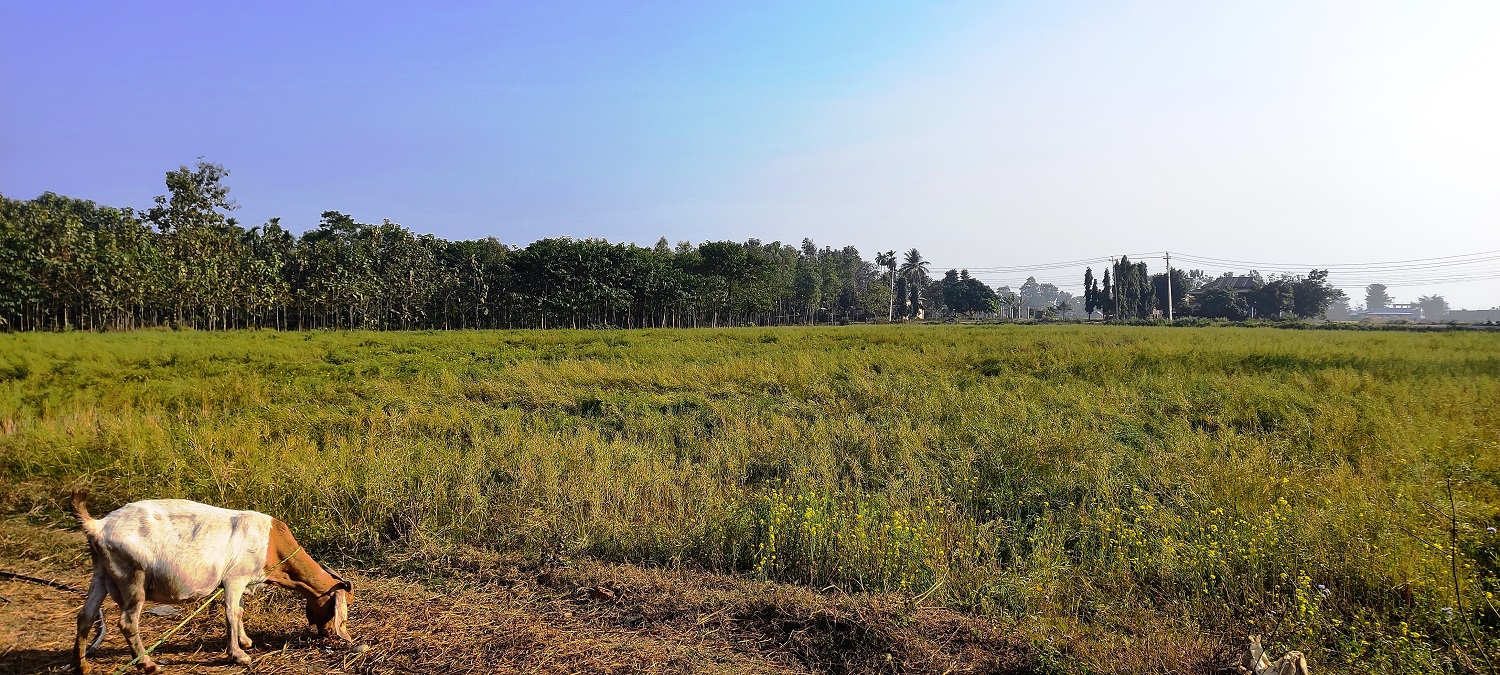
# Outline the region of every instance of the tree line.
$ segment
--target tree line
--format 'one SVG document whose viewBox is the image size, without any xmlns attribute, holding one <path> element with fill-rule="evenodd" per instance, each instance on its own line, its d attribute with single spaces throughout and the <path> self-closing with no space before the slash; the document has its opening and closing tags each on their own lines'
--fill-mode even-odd
<svg viewBox="0 0 1500 675">
<path fill-rule="evenodd" d="M 230 197 L 223 166 L 202 162 L 166 173 L 166 193 L 146 209 L 116 208 L 49 193 L 29 201 L 0 197 L 0 328 L 7 330 L 100 330 L 163 326 L 212 330 L 266 327 L 288 330 L 319 328 L 401 329 L 648 327 L 775 325 L 926 318 L 985 311 L 996 292 L 956 270 L 935 280 L 919 250 L 882 252 L 867 262 L 854 247 L 819 247 L 806 238 L 797 246 L 756 240 L 669 244 L 664 238 L 650 248 L 595 239 L 546 238 L 521 247 L 504 244 L 494 238 L 455 241 L 413 232 L 393 222 L 363 223 L 340 211 L 324 211 L 317 225 L 297 236 L 274 218 L 259 226 L 243 227 L 230 215 L 238 206 Z"/>
<path fill-rule="evenodd" d="M 567 237 L 541 239 L 524 246 L 507 245 L 494 238 L 455 241 L 413 232 L 393 222 L 364 223 L 338 211 L 324 211 L 317 225 L 298 236 L 275 219 L 247 229 L 229 214 L 239 207 L 230 197 L 223 166 L 201 161 L 166 173 L 166 192 L 145 209 L 117 208 L 49 193 L 28 201 L 0 197 L 0 330 L 98 330 L 164 326 L 210 330 L 268 327 L 286 330 L 321 328 L 411 329 L 756 326 L 989 316 L 1017 319 L 1064 316 L 1143 320 L 1172 306 L 1174 315 L 1235 319 L 1284 316 L 1318 317 L 1345 296 L 1327 283 L 1327 271 L 1265 279 L 1252 272 L 1249 288 L 1221 283 L 1196 269 L 1151 275 L 1145 264 L 1122 257 L 1096 279 L 1091 268 L 1084 273 L 1082 298 L 1030 277 L 1014 291 L 1008 286 L 992 288 L 960 269 L 936 277 L 918 249 L 881 251 L 869 262 L 853 247 L 819 247 L 806 238 L 798 245 L 756 240 L 669 244 L 664 237 L 651 247 Z"/>
<path fill-rule="evenodd" d="M 1328 270 L 1311 270 L 1305 275 L 1276 275 L 1268 279 L 1253 271 L 1247 275 L 1228 273 L 1214 279 L 1201 270 L 1170 269 L 1167 273 L 1150 274 L 1144 262 L 1131 262 L 1127 256 L 1123 256 L 1104 271 L 1102 280 L 1095 278 L 1092 268 L 1086 269 L 1083 282 L 1086 314 L 1100 313 L 1105 319 L 1143 319 L 1166 314 L 1169 306 L 1173 317 L 1198 317 L 1241 321 L 1253 316 L 1263 318 L 1323 318 L 1333 304 L 1345 302 L 1347 294 L 1328 283 Z"/>
</svg>

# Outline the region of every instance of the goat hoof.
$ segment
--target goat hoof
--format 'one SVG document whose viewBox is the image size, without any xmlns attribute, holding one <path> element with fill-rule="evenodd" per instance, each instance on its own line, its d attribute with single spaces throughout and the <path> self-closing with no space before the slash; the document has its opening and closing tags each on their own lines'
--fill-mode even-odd
<svg viewBox="0 0 1500 675">
<path fill-rule="evenodd" d="M 242 649 L 247 650 L 251 649 L 253 646 L 252 640 L 247 637 L 243 637 L 239 640 L 239 644 Z"/>
<path fill-rule="evenodd" d="M 87 662 L 80 662 L 75 665 L 75 672 L 81 675 L 90 675 L 92 668 Z"/>
<path fill-rule="evenodd" d="M 147 675 L 155 675 L 161 671 L 160 666 L 153 662 L 151 663 L 144 663 L 139 666 L 141 668 L 141 672 Z"/>
<path fill-rule="evenodd" d="M 242 653 L 231 655 L 232 660 L 237 664 L 241 666 L 248 666 L 252 664 L 252 659 L 248 654 Z"/>
</svg>

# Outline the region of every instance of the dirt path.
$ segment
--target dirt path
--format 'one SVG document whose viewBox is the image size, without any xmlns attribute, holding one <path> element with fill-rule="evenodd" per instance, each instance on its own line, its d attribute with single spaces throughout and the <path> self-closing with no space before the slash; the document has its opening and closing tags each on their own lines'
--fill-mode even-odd
<svg viewBox="0 0 1500 675">
<path fill-rule="evenodd" d="M 289 593 L 272 588 L 250 597 L 245 615 L 256 673 L 443 673 L 538 672 L 583 673 L 1030 672 L 1035 666 L 1026 647 L 989 624 L 951 611 L 907 607 L 879 600 L 819 595 L 806 590 L 727 577 L 583 562 L 544 569 L 510 569 L 478 581 L 449 581 L 438 586 L 344 570 L 357 589 L 349 626 L 356 639 L 370 648 L 358 654 L 342 643 L 321 640 L 306 627 L 299 602 Z M 34 583 L 0 578 L 0 673 L 71 673 L 68 663 L 80 595 Z M 86 587 L 90 562 L 80 533 L 31 525 L 13 519 L 0 521 L 0 568 Z M 245 673 L 225 659 L 222 608 L 207 609 L 158 650 L 158 661 L 171 673 Z M 112 602 L 105 602 L 111 635 L 90 661 L 108 674 L 129 660 Z M 148 645 L 185 616 L 142 616 L 144 639 Z"/>
</svg>

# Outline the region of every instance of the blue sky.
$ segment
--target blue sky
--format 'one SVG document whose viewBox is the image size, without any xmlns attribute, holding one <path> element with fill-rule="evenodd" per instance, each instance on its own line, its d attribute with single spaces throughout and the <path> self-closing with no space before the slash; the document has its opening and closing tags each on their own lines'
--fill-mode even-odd
<svg viewBox="0 0 1500 675">
<path fill-rule="evenodd" d="M 557 234 L 637 241 L 754 237 L 859 247 L 863 253 L 917 246 L 939 267 L 996 268 L 1162 250 L 1277 267 L 1401 260 L 1500 251 L 1500 3 L 1087 3 L 917 2 L 805 3 L 180 3 L 5 3 L 0 8 L 0 193 L 24 199 L 48 190 L 114 205 L 147 205 L 167 170 L 202 157 L 226 165 L 242 223 L 256 224 L 274 215 L 303 230 L 328 208 L 454 238 L 491 236 L 516 245 Z M 1421 275 L 1382 267 L 1333 277 L 1350 288 L 1389 277 L 1398 302 L 1440 291 L 1456 306 L 1500 305 L 1500 281 L 1456 279 L 1500 276 L 1500 262 L 1462 264 L 1450 284 L 1410 285 Z M 1081 268 L 1037 270 L 1043 280 L 1074 286 Z M 1028 272 L 997 270 L 978 274 L 992 283 L 1018 284 Z"/>
</svg>

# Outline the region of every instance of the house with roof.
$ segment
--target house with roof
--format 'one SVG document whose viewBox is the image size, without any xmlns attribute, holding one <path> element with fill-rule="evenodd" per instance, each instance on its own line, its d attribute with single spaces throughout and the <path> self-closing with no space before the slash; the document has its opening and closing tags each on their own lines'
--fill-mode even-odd
<svg viewBox="0 0 1500 675">
<path fill-rule="evenodd" d="M 1242 298 L 1253 292 L 1262 285 L 1261 281 L 1253 276 L 1231 276 L 1227 275 L 1210 280 L 1202 286 L 1187 293 L 1189 302 L 1193 304 L 1198 303 L 1202 295 L 1208 291 L 1223 288 Z"/>
</svg>

